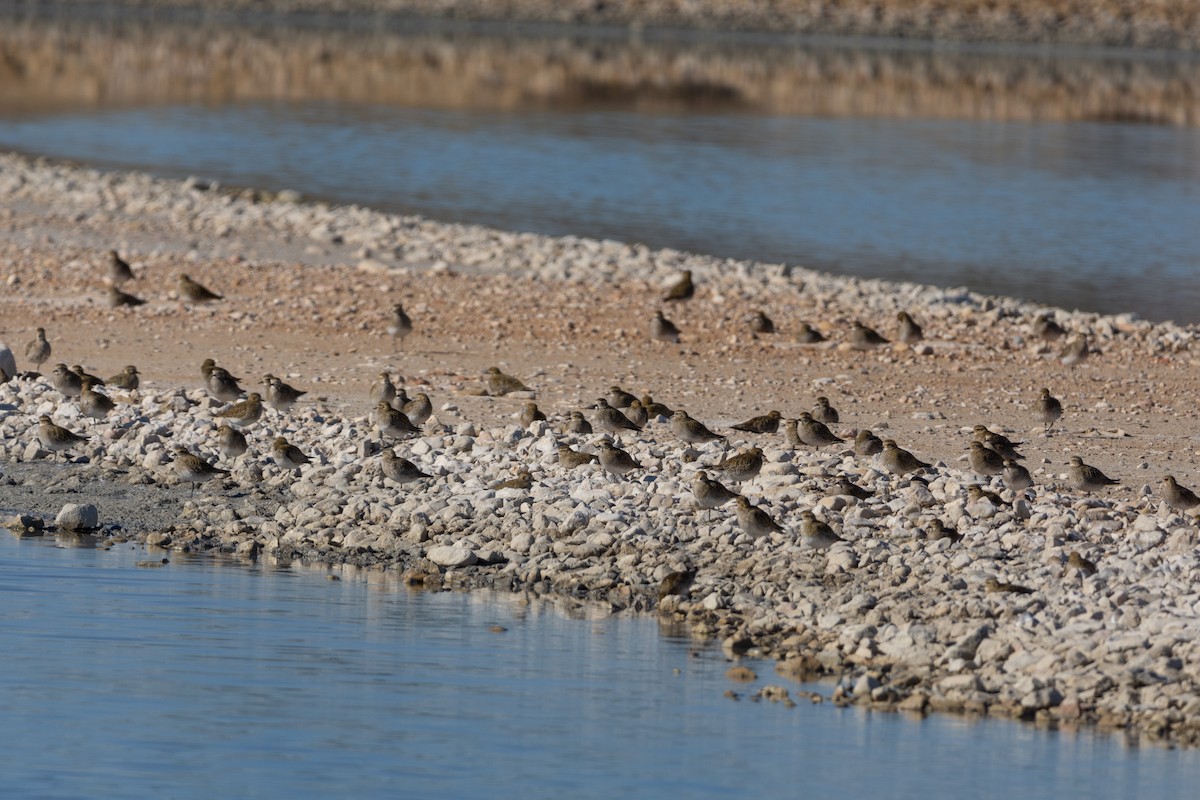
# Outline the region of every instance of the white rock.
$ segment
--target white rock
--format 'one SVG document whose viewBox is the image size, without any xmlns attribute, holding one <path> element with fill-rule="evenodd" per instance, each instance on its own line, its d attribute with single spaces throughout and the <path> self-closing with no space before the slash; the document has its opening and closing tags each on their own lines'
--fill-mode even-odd
<svg viewBox="0 0 1200 800">
<path fill-rule="evenodd" d="M 82 504 L 68 503 L 61 509 L 56 518 L 55 522 L 60 529 L 70 531 L 78 531 L 95 529 L 98 525 L 98 511 L 95 505 L 89 504 Z"/>
<path fill-rule="evenodd" d="M 469 566 L 475 563 L 477 559 L 476 554 L 470 548 L 460 545 L 444 545 L 431 548 L 426 555 L 429 560 L 438 565 L 451 568 Z"/>
</svg>

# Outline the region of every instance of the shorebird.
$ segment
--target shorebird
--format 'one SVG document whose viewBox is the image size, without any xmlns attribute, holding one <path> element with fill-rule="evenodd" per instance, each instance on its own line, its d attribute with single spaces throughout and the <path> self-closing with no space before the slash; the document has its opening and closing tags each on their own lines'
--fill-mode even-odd
<svg viewBox="0 0 1200 800">
<path fill-rule="evenodd" d="M 396 396 L 396 389 L 391 380 L 389 373 L 385 371 L 379 373 L 379 379 L 370 387 L 369 396 L 372 403 L 386 402 L 390 404 Z"/>
<path fill-rule="evenodd" d="M 713 432 L 700 422 L 689 416 L 686 411 L 676 409 L 671 419 L 671 430 L 679 438 L 687 444 L 698 444 L 716 440 L 722 440 L 726 437 Z"/>
<path fill-rule="evenodd" d="M 1177 510 L 1186 511 L 1200 504 L 1200 498 L 1191 490 L 1180 485 L 1173 476 L 1167 475 L 1162 480 L 1163 485 L 1162 494 L 1168 505 Z"/>
<path fill-rule="evenodd" d="M 405 458 L 399 456 L 390 448 L 384 448 L 382 452 L 381 471 L 384 477 L 400 484 L 405 484 L 434 476 L 424 472 L 412 462 Z"/>
<path fill-rule="evenodd" d="M 223 456 L 230 459 L 235 459 L 248 451 L 248 445 L 245 436 L 239 431 L 227 424 L 223 423 L 218 426 L 217 434 L 218 446 Z"/>
<path fill-rule="evenodd" d="M 662 311 L 660 310 L 655 312 L 655 316 L 651 323 L 650 333 L 654 340 L 677 344 L 680 342 L 680 331 L 674 323 L 664 317 Z"/>
<path fill-rule="evenodd" d="M 1009 459 L 1018 461 L 1024 460 L 1024 456 L 1020 452 L 1016 450 L 1016 445 L 1021 443 L 1013 443 L 1002 435 L 994 432 L 988 432 L 985 436 L 982 443 L 986 448 L 1000 455 L 1002 459 Z"/>
<path fill-rule="evenodd" d="M 826 425 L 814 419 L 812 415 L 807 412 L 802 412 L 797 420 L 789 420 L 785 423 L 790 446 L 796 447 L 802 444 L 812 447 L 820 448 L 830 445 L 844 442 L 844 440 L 832 433 Z"/>
<path fill-rule="evenodd" d="M 90 383 L 94 386 L 104 386 L 106 381 L 93 374 L 86 372 L 81 365 L 76 364 L 71 367 L 72 372 L 79 376 L 82 383 Z"/>
<path fill-rule="evenodd" d="M 739 497 L 738 493 L 732 491 L 719 482 L 709 478 L 706 472 L 698 471 L 693 478 L 692 485 L 692 492 L 698 506 L 706 510 L 713 510 L 733 499 Z"/>
<path fill-rule="evenodd" d="M 1091 352 L 1087 337 L 1081 334 L 1075 334 L 1064 346 L 1060 354 L 1060 362 L 1065 366 L 1074 366 L 1086 360 Z"/>
<path fill-rule="evenodd" d="M 260 420 L 264 407 L 260 393 L 255 392 L 249 394 L 246 400 L 234 404 L 215 415 L 216 418 L 227 421 L 230 425 L 240 428 L 249 428 Z"/>
<path fill-rule="evenodd" d="M 687 300 L 693 297 L 695 288 L 691 270 L 684 270 L 677 281 L 669 288 L 663 299 L 664 302 L 674 302 Z"/>
<path fill-rule="evenodd" d="M 942 539 L 948 539 L 954 542 L 960 542 L 964 536 L 955 529 L 947 528 L 940 518 L 933 518 L 926 526 L 926 538 L 934 541 Z"/>
<path fill-rule="evenodd" d="M 818 422 L 828 425 L 838 423 L 840 419 L 837 410 L 831 406 L 829 399 L 824 396 L 818 396 L 811 413 L 812 418 Z"/>
<path fill-rule="evenodd" d="M 297 469 L 302 466 L 311 463 L 311 459 L 297 447 L 289 443 L 285 437 L 279 436 L 274 439 L 272 447 L 272 457 L 277 465 L 285 469 Z"/>
<path fill-rule="evenodd" d="M 58 363 L 50 376 L 51 383 L 56 390 L 65 397 L 71 398 L 78 397 L 82 390 L 82 380 L 79 375 L 67 368 L 65 364 Z"/>
<path fill-rule="evenodd" d="M 996 493 L 986 489 L 979 485 L 972 484 L 967 487 L 968 504 L 973 504 L 985 499 L 998 508 L 1007 505 L 1000 496 Z"/>
<path fill-rule="evenodd" d="M 817 519 L 811 510 L 801 511 L 801 542 L 802 546 L 813 549 L 826 549 L 839 542 L 845 541 L 828 524 Z"/>
<path fill-rule="evenodd" d="M 225 475 L 230 475 L 229 471 L 212 465 L 203 458 L 188 451 L 186 447 L 176 446 L 172 469 L 182 482 L 187 482 L 191 484 L 191 490 L 190 494 L 194 494 L 197 484 Z"/>
<path fill-rule="evenodd" d="M 1060 401 L 1051 394 L 1049 388 L 1042 388 L 1041 392 L 1037 405 L 1037 411 L 1039 419 L 1044 423 L 1046 432 L 1049 433 L 1056 421 L 1062 417 L 1063 409 Z"/>
<path fill-rule="evenodd" d="M 985 590 L 990 593 L 1032 594 L 1033 590 L 1027 587 L 1007 582 L 1003 582 L 993 577 L 990 577 L 985 580 Z"/>
<path fill-rule="evenodd" d="M 520 469 L 515 477 L 497 482 L 490 487 L 494 490 L 512 489 L 523 490 L 529 490 L 533 484 L 533 479 L 531 473 L 525 469 Z"/>
<path fill-rule="evenodd" d="M 826 340 L 825 336 L 806 322 L 800 322 L 796 338 L 797 342 L 803 344 L 817 344 Z"/>
<path fill-rule="evenodd" d="M 749 322 L 749 326 L 752 333 L 759 334 L 774 334 L 776 330 L 774 323 L 763 311 L 759 310 L 752 315 Z"/>
<path fill-rule="evenodd" d="M 284 413 L 290 410 L 296 401 L 308 392 L 299 390 L 291 386 L 272 374 L 264 375 L 263 381 L 266 386 L 266 401 L 269 406 L 279 412 Z"/>
<path fill-rule="evenodd" d="M 649 418 L 656 418 L 660 417 L 669 418 L 673 415 L 673 410 L 661 403 L 654 401 L 650 395 L 647 394 L 642 396 L 640 402 L 646 410 Z"/>
<path fill-rule="evenodd" d="M 986 447 L 981 442 L 972 440 L 969 445 L 968 460 L 972 470 L 979 475 L 988 476 L 1000 474 L 1004 468 L 1004 459 L 996 452 Z"/>
<path fill-rule="evenodd" d="M 391 309 L 391 317 L 387 325 L 387 332 L 393 339 L 394 344 L 400 342 L 413 331 L 413 326 L 411 320 L 404 310 L 402 304 L 396 302 Z"/>
<path fill-rule="evenodd" d="M 94 390 L 91 381 L 83 380 L 79 404 L 81 412 L 92 419 L 103 420 L 115 407 L 115 403 L 106 395 Z"/>
<path fill-rule="evenodd" d="M 873 496 L 874 492 L 862 487 L 845 477 L 841 477 L 830 489 L 826 495 L 833 496 L 843 495 L 854 497 L 858 499 L 865 499 Z"/>
<path fill-rule="evenodd" d="M 1110 478 L 1097 468 L 1084 463 L 1079 456 L 1071 456 L 1068 472 L 1069 479 L 1074 488 L 1086 491 L 1102 489 L 1110 485 L 1119 484 L 1118 480 Z"/>
<path fill-rule="evenodd" d="M 622 389 L 620 386 L 612 385 L 606 400 L 615 408 L 622 409 L 627 408 L 637 399 L 635 395 Z"/>
<path fill-rule="evenodd" d="M 659 585 L 657 595 L 660 601 L 667 597 L 672 595 L 685 596 L 691 588 L 697 573 L 696 568 L 690 568 L 685 570 L 673 571 L 664 576 Z"/>
<path fill-rule="evenodd" d="M 745 533 L 755 539 L 775 533 L 785 533 L 784 529 L 770 517 L 768 513 L 750 503 L 746 497 L 738 495 L 736 499 L 736 513 L 739 525 Z"/>
<path fill-rule="evenodd" d="M 853 349 L 864 350 L 873 349 L 880 346 L 888 344 L 888 340 L 873 329 L 863 324 L 856 319 L 852 324 L 850 343 Z"/>
<path fill-rule="evenodd" d="M 526 402 L 519 415 L 519 421 L 522 427 L 527 428 L 531 426 L 535 421 L 546 421 L 546 416 L 537 406 L 535 402 Z"/>
<path fill-rule="evenodd" d="M 610 406 L 605 398 L 599 398 L 595 407 L 596 415 L 596 425 L 602 430 L 616 435 L 623 431 L 638 431 L 643 430 L 617 409 Z"/>
<path fill-rule="evenodd" d="M 143 305 L 147 302 L 143 299 L 123 291 L 115 285 L 108 287 L 108 302 L 111 308 L 126 307 L 135 307 Z"/>
<path fill-rule="evenodd" d="M 777 410 L 771 410 L 765 415 L 756 416 L 744 422 L 731 426 L 732 429 L 745 432 L 762 434 L 771 433 L 776 433 L 783 415 Z"/>
<path fill-rule="evenodd" d="M 1032 321 L 1031 329 L 1033 334 L 1044 341 L 1051 342 L 1059 340 L 1066 334 L 1066 330 L 1059 325 L 1047 315 L 1040 315 Z"/>
<path fill-rule="evenodd" d="M 621 476 L 635 469 L 640 469 L 641 465 L 625 451 L 604 440 L 599 443 L 600 452 L 598 458 L 600 465 L 605 471 Z"/>
<path fill-rule="evenodd" d="M 575 469 L 586 464 L 597 462 L 597 457 L 593 454 L 576 451 L 567 445 L 558 445 L 557 450 L 559 463 L 566 469 Z"/>
<path fill-rule="evenodd" d="M 1080 573 L 1083 577 L 1089 577 L 1096 574 L 1098 570 L 1097 565 L 1093 562 L 1084 557 L 1077 551 L 1071 551 L 1068 556 L 1067 564 L 1064 572 L 1068 569 L 1074 569 Z"/>
<path fill-rule="evenodd" d="M 229 403 L 237 401 L 245 392 L 238 383 L 238 379 L 234 377 L 226 370 L 220 367 L 212 367 L 206 381 L 206 388 L 211 397 L 219 401 Z"/>
<path fill-rule="evenodd" d="M 107 252 L 108 268 L 108 278 L 111 284 L 118 285 L 135 278 L 135 275 L 129 263 L 120 257 L 116 250 L 111 250 Z"/>
<path fill-rule="evenodd" d="M 119 373 L 111 377 L 107 380 L 108 385 L 124 391 L 133 391 L 139 388 L 140 382 L 139 373 L 136 366 L 128 365 Z"/>
<path fill-rule="evenodd" d="M 581 411 L 571 411 L 570 418 L 567 428 L 567 432 L 579 435 L 588 435 L 593 433 L 593 428 Z"/>
<path fill-rule="evenodd" d="M 51 344 L 47 340 L 44 328 L 38 326 L 35 338 L 28 343 L 25 350 L 25 358 L 29 361 L 33 362 L 35 366 L 35 370 L 40 371 L 42 363 L 48 360 L 51 354 L 52 350 Z"/>
<path fill-rule="evenodd" d="M 415 426 L 404 414 L 387 403 L 382 401 L 376 404 L 375 421 L 381 436 L 388 436 L 394 438 L 404 438 L 421 433 L 420 429 Z"/>
<path fill-rule="evenodd" d="M 728 480 L 736 483 L 740 483 L 751 480 L 760 473 L 763 463 L 763 451 L 759 448 L 753 447 L 722 460 L 710 469 L 722 474 Z"/>
<path fill-rule="evenodd" d="M 420 427 L 432 416 L 433 407 L 430 399 L 427 394 L 423 392 L 419 392 L 410 400 L 404 403 L 401 410 L 415 426 Z"/>
<path fill-rule="evenodd" d="M 504 373 L 498 367 L 488 367 L 487 373 L 488 377 L 488 388 L 490 396 L 502 396 L 514 392 L 526 392 L 533 391 L 520 380 Z"/>
<path fill-rule="evenodd" d="M 1032 486 L 1033 481 L 1028 469 L 1011 459 L 1004 460 L 1004 469 L 1002 476 L 1005 483 L 1010 489 L 1019 492 Z"/>
<path fill-rule="evenodd" d="M 55 424 L 48 415 L 40 415 L 37 437 L 43 447 L 55 453 L 66 452 L 74 447 L 87 441 L 86 437 L 78 435 L 64 427 Z"/>
<path fill-rule="evenodd" d="M 921 471 L 932 466 L 916 458 L 912 453 L 899 447 L 893 439 L 885 439 L 883 443 L 883 449 L 880 455 L 882 465 L 890 472 L 897 475 L 904 475 L 911 472 Z"/>
<path fill-rule="evenodd" d="M 649 422 L 649 414 L 638 399 L 634 399 L 628 407 L 624 410 L 625 415 L 633 424 L 643 428 Z"/>
<path fill-rule="evenodd" d="M 178 293 L 181 299 L 190 302 L 200 304 L 224 299 L 222 295 L 216 294 L 201 284 L 193 280 L 187 275 L 181 273 L 178 277 Z"/>
<path fill-rule="evenodd" d="M 861 456 L 869 456 L 876 455 L 882 452 L 883 448 L 883 443 L 881 439 L 875 435 L 868 429 L 860 429 L 855 437 L 855 442 L 854 446 L 855 454 Z"/>
<path fill-rule="evenodd" d="M 898 325 L 897 338 L 902 343 L 911 345 L 923 339 L 923 331 L 920 325 L 919 326 L 907 311 L 899 311 L 897 314 Z"/>
</svg>

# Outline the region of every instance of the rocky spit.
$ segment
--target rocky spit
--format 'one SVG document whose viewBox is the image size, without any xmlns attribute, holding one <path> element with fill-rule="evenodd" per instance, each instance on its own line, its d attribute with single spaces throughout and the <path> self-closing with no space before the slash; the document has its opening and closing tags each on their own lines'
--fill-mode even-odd
<svg viewBox="0 0 1200 800">
<path fill-rule="evenodd" d="M 0 253 L 7 290 L 0 302 L 0 331 L 21 373 L 0 386 L 0 501 L 15 534 L 43 534 L 66 503 L 73 528 L 95 524 L 98 541 L 133 538 L 163 549 L 378 567 L 428 589 L 492 588 L 596 603 L 615 611 L 654 612 L 739 655 L 772 658 L 786 677 L 836 679 L 835 700 L 876 709 L 987 714 L 1065 726 L 1093 724 L 1179 745 L 1200 742 L 1200 594 L 1196 520 L 1159 496 L 1163 474 L 1197 485 L 1195 328 L 1055 309 L 960 290 L 836 277 L 784 265 L 754 264 L 612 242 L 518 234 L 304 202 L 299 198 L 0 156 Z M 639 466 L 620 477 L 593 463 L 570 468 L 559 461 L 560 444 L 596 454 L 606 436 L 567 433 L 571 411 L 599 422 L 595 404 L 615 383 L 690 414 L 727 439 L 685 444 L 664 415 L 617 439 Z M 251 448 L 236 460 L 217 456 L 218 403 L 200 386 L 201 359 L 212 356 L 255 391 L 261 368 L 311 392 L 286 413 L 269 410 L 245 431 Z M 136 391 L 111 390 L 116 407 L 103 421 L 88 418 L 21 358 L 34 326 L 45 326 L 57 361 L 78 362 L 104 377 L 137 363 L 144 382 Z M 380 440 L 367 390 L 383 368 L 400 374 L 408 391 L 430 393 L 433 413 L 415 436 Z M 849 441 L 820 449 L 790 445 L 785 434 L 736 432 L 731 426 L 775 407 L 794 419 L 820 394 L 841 411 L 831 430 Z M 979 422 L 1019 440 L 1035 485 L 1020 492 L 970 470 L 968 443 Z M 691 488 L 700 469 L 740 492 L 781 527 L 744 526 L 734 504 L 699 510 Z M 878 456 L 856 456 L 851 439 L 867 427 L 933 465 L 922 475 L 895 476 Z M 103 303 L 105 254 L 118 244 L 138 276 L 123 287 L 148 299 L 143 307 L 110 309 Z M 860 318 L 892 339 L 900 309 L 924 326 L 925 339 L 863 351 L 853 346 L 849 322 Z M 1033 333 L 1041 315 L 1088 339 L 1089 357 L 1070 365 Z M 193 489 L 174 470 L 179 445 L 230 472 Z M 1068 460 L 1077 453 L 1122 483 L 1092 492 L 1070 488 Z M 737 483 L 714 470 L 719 461 L 753 445 L 764 452 L 760 474 Z M 201 309 L 185 305 L 171 289 L 182 268 L 226 299 Z M 37 438 L 41 414 L 88 439 L 65 453 L 49 453 Z M 382 474 L 381 447 L 391 447 L 431 477 L 399 485 Z M 495 363 L 524 380 L 531 391 L 489 397 L 485 369 Z M 1049 434 L 1035 411 L 1041 385 L 1063 398 L 1064 416 Z M 398 298 L 413 317 L 414 333 L 397 344 L 383 327 Z M 656 308 L 680 323 L 681 344 L 652 340 L 648 324 Z M 280 435 L 312 459 L 300 468 L 279 468 L 269 450 Z M 698 287 L 690 300 L 661 304 L 664 289 L 687 269 Z M 801 534 L 806 510 L 841 538 L 826 548 Z M 801 319 L 824 331 L 828 341 L 805 345 L 794 338 Z M 767 309 L 777 333 L 754 332 L 747 321 L 752 309 Z M 831 492 L 846 477 L 874 493 L 863 500 Z M 517 417 L 531 400 L 549 417 L 522 423 Z"/>
</svg>

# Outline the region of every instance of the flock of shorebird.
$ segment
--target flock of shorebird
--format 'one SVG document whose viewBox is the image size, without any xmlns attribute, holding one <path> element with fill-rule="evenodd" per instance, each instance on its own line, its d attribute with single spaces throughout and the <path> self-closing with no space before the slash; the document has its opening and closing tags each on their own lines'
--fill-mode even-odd
<svg viewBox="0 0 1200 800">
<path fill-rule="evenodd" d="M 643 467 L 620 445 L 620 436 L 640 433 L 654 420 L 668 421 L 671 433 L 688 446 L 728 440 L 688 414 L 615 386 L 591 408 L 592 421 L 580 410 L 570 411 L 563 432 L 579 436 L 604 431 L 593 455 L 560 443 L 557 461 L 568 470 L 596 462 L 604 472 L 620 477 Z M 756 436 L 777 434 L 782 423 L 788 447 L 818 449 L 846 443 L 856 457 L 872 457 L 885 472 L 918 480 L 936 469 L 890 439 L 881 439 L 863 427 L 849 443 L 829 427 L 839 423 L 839 414 L 826 397 L 817 397 L 813 409 L 788 420 L 776 409 L 731 426 L 731 431 Z M 250 450 L 244 431 L 262 421 L 266 407 L 285 415 L 305 393 L 270 374 L 263 377 L 263 392 L 246 392 L 231 373 L 207 358 L 199 369 L 205 389 L 212 398 L 228 405 L 217 412 L 217 447 L 224 458 L 235 460 Z M 709 513 L 734 501 L 739 527 L 753 538 L 786 531 L 768 513 L 725 483 L 742 485 L 756 477 L 764 465 L 763 449 L 752 445 L 694 472 L 691 488 L 697 506 Z M 434 409 L 427 393 L 411 396 L 384 371 L 370 388 L 371 417 L 382 439 L 401 440 L 419 435 Z M 974 426 L 966 457 L 970 470 L 986 482 L 996 475 L 1016 494 L 1034 485 L 1016 443 L 981 424 Z M 100 388 L 108 385 L 131 393 L 139 388 L 139 371 L 132 365 L 106 380 L 60 362 L 49 375 L 50 383 L 64 398 L 76 400 L 83 416 L 102 421 L 116 405 Z M 519 379 L 492 366 L 486 373 L 487 394 L 495 397 L 523 393 L 528 399 L 518 417 L 524 428 L 547 418 L 532 400 L 534 391 Z M 173 468 L 180 481 L 195 485 L 232 473 L 182 446 L 174 447 Z M 385 478 L 402 485 L 433 477 L 390 447 L 381 448 L 380 469 Z M 49 415 L 40 415 L 37 437 L 41 445 L 53 453 L 68 452 L 88 439 L 54 422 Z M 1066 471 L 1071 487 L 1083 491 L 1098 491 L 1118 482 L 1074 455 Z M 129 264 L 114 251 L 109 253 L 108 274 L 114 305 L 138 305 L 143 301 L 117 288 L 135 276 Z M 822 548 L 841 540 L 834 530 L 808 510 L 801 514 L 800 531 L 804 545 Z M 271 457 L 279 467 L 292 471 L 312 462 L 310 457 L 280 434 L 272 442 Z M 1184 512 L 1200 505 L 1200 498 L 1169 476 L 1162 478 L 1162 495 L 1169 505 Z M 1044 388 L 1033 407 L 1048 436 L 1063 414 L 1062 403 Z M 53 351 L 44 329 L 39 328 L 24 353 L 36 370 L 23 376 L 34 379 Z M 180 274 L 179 295 L 183 301 L 202 303 L 223 299 L 220 295 Z M 888 344 L 889 340 L 856 320 L 848 340 L 853 348 L 866 349 Z M 386 331 L 397 343 L 413 332 L 413 323 L 398 303 L 387 320 Z M 907 312 L 898 312 L 897 340 L 910 345 L 923 339 L 923 330 Z M 692 275 L 685 271 L 663 298 L 664 302 L 685 301 L 696 293 Z M 1067 332 L 1046 316 L 1034 320 L 1033 334 L 1049 342 L 1066 337 Z M 679 330 L 658 310 L 650 331 L 655 339 L 678 342 Z M 841 475 L 828 491 L 863 498 L 874 493 Z M 1088 354 L 1086 337 L 1072 337 L 1062 363 L 1076 363 Z M 533 477 L 524 469 L 515 478 L 497 483 L 493 488 L 530 488 Z M 774 323 L 761 311 L 750 320 L 755 333 L 774 333 Z M 815 343 L 825 337 L 803 322 L 799 334 L 801 341 Z M 968 488 L 970 499 L 1000 498 L 980 484 Z M 935 524 L 929 531 L 932 537 L 957 538 L 957 533 Z"/>
</svg>

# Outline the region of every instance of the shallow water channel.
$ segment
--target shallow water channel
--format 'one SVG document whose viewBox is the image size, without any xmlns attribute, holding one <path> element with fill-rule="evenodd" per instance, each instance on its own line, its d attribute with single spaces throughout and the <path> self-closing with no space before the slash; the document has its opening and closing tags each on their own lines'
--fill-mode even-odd
<svg viewBox="0 0 1200 800">
<path fill-rule="evenodd" d="M 652 617 L 612 617 L 504 595 L 412 592 L 386 572 L 339 571 L 335 582 L 324 568 L 278 567 L 168 554 L 172 562 L 157 568 L 136 565 L 164 557 L 125 543 L 106 550 L 87 544 L 0 537 L 0 758 L 6 796 L 21 797 L 616 797 L 828 797 L 885 798 L 1192 797 L 1200 775 L 1200 752 L 1126 746 L 1118 736 L 1048 732 L 1015 722 L 934 717 L 922 721 L 802 701 L 795 709 L 748 698 L 765 683 L 783 683 L 766 663 L 748 663 L 760 675 L 756 684 L 733 684 L 723 676 L 728 665 L 719 651 L 664 632 Z M 739 702 L 723 696 L 730 688 L 744 697 Z"/>
</svg>

